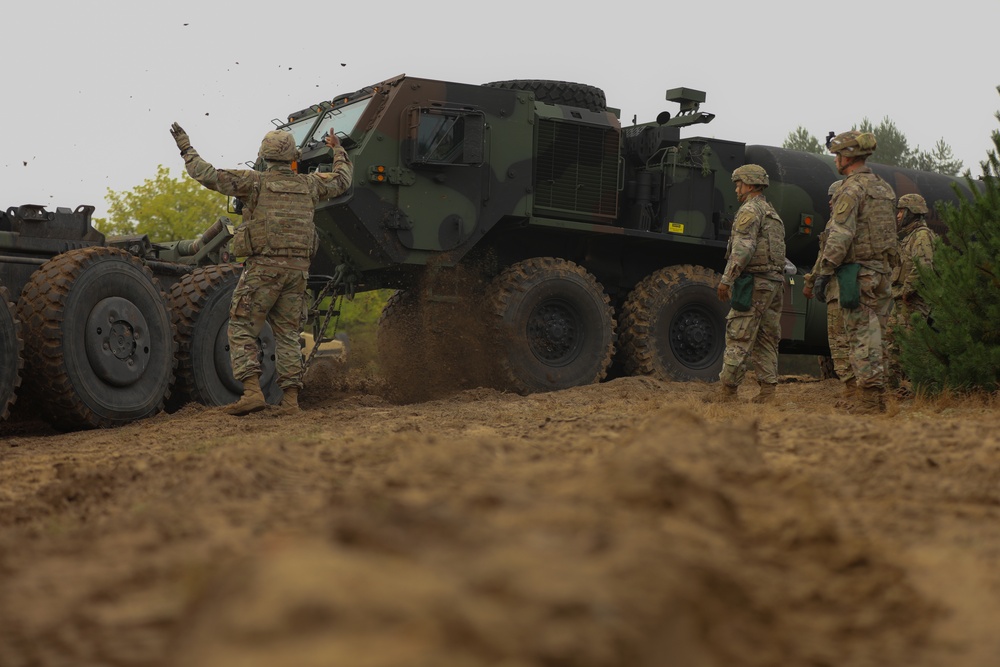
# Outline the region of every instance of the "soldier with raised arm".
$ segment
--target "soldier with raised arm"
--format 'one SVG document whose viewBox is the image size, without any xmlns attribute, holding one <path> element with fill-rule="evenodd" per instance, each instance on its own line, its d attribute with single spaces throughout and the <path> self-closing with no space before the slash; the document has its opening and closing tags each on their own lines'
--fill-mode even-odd
<svg viewBox="0 0 1000 667">
<path fill-rule="evenodd" d="M 293 137 L 288 131 L 270 131 L 265 136 L 258 151 L 266 166 L 263 171 L 217 169 L 198 155 L 183 128 L 174 122 L 171 131 L 191 177 L 209 189 L 238 198 L 243 202 L 243 222 L 237 229 L 231 245 L 235 256 L 246 257 L 242 274 L 233 294 L 228 335 L 234 377 L 245 385 L 240 401 L 224 409 L 231 415 L 244 415 L 264 409 L 267 404 L 260 385 L 261 368 L 256 340 L 266 321 L 270 323 L 275 336 L 277 381 L 283 392 L 280 413 L 298 412 L 298 392 L 302 385 L 303 363 L 299 339 L 307 311 L 306 292 L 310 261 L 319 244 L 313 220 L 316 203 L 343 194 L 351 186 L 353 171 L 351 163 L 332 128 L 325 143 L 333 152 L 333 170 L 326 173 L 296 174 L 291 164 L 300 156 Z"/>
</svg>

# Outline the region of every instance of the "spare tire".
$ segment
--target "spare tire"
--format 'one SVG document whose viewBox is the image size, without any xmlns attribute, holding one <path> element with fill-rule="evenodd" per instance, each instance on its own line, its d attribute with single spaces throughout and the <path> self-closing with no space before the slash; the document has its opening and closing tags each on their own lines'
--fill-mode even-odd
<svg viewBox="0 0 1000 667">
<path fill-rule="evenodd" d="M 511 80 L 486 83 L 483 86 L 532 92 L 537 100 L 545 103 L 572 106 L 583 108 L 593 111 L 603 111 L 607 108 L 605 92 L 601 89 L 590 85 L 568 82 L 541 80 Z"/>
</svg>

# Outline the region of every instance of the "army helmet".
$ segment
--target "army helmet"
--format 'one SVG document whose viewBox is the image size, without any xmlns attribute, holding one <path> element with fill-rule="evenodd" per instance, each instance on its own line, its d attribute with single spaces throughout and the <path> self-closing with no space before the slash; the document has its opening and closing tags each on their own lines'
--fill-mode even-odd
<svg viewBox="0 0 1000 667">
<path fill-rule="evenodd" d="M 897 205 L 897 209 L 905 209 L 915 215 L 923 215 L 929 212 L 925 199 L 920 194 L 907 194 L 901 196 L 898 200 Z"/>
<path fill-rule="evenodd" d="M 828 189 L 828 197 L 833 197 L 839 190 L 843 183 L 842 179 L 833 181 Z"/>
<path fill-rule="evenodd" d="M 829 141 L 828 146 L 829 151 L 834 154 L 840 154 L 847 157 L 864 156 L 872 155 L 877 147 L 877 142 L 874 134 L 867 132 L 862 132 L 855 130 L 851 130 L 838 134 Z"/>
<path fill-rule="evenodd" d="M 739 167 L 732 172 L 732 181 L 735 182 L 741 181 L 746 184 L 751 185 L 759 185 L 763 187 L 768 187 L 769 183 L 768 174 L 764 168 L 755 164 L 748 164 Z"/>
<path fill-rule="evenodd" d="M 274 130 L 267 133 L 263 139 L 258 153 L 259 157 L 270 161 L 287 162 L 291 162 L 297 159 L 300 154 L 296 146 L 293 135 L 289 132 L 282 130 Z"/>
</svg>

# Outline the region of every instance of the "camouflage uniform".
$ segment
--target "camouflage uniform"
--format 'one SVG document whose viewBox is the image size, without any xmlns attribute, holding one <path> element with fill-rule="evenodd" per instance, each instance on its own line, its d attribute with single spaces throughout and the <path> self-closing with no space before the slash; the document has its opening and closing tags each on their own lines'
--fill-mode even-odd
<svg viewBox="0 0 1000 667">
<path fill-rule="evenodd" d="M 847 386 L 851 386 L 855 381 L 850 359 L 850 345 L 847 336 L 842 311 L 839 304 L 839 283 L 834 280 L 829 283 L 826 291 L 827 329 L 828 342 L 836 376 Z M 819 237 L 819 252 L 811 272 L 804 276 L 804 282 L 809 291 L 813 289 L 816 276 L 819 272 L 822 253 L 829 235 L 829 230 L 824 230 Z M 842 181 L 835 181 L 829 191 L 832 212 L 832 198 Z"/>
<path fill-rule="evenodd" d="M 231 359 L 235 378 L 242 381 L 261 373 L 257 338 L 265 322 L 270 322 L 275 336 L 277 382 L 282 389 L 302 387 L 303 361 L 298 340 L 307 312 L 306 289 L 310 259 L 318 246 L 313 217 L 317 202 L 343 194 L 351 186 L 353 169 L 345 150 L 338 145 L 334 150 L 333 170 L 329 173 L 296 174 L 289 163 L 298 156 L 289 132 L 269 132 L 262 143 L 260 154 L 267 166 L 265 171 L 216 169 L 190 147 L 181 150 L 190 176 L 209 189 L 238 198 L 243 202 L 243 222 L 237 229 L 233 241 L 234 254 L 246 257 L 242 274 L 233 295 L 230 313 L 229 336 Z"/>
<path fill-rule="evenodd" d="M 894 330 L 911 328 L 910 318 L 913 312 L 918 312 L 926 319 L 931 313 L 927 303 L 917 292 L 918 275 L 917 266 L 932 267 L 933 262 L 935 234 L 927 225 L 923 215 L 928 212 L 925 201 L 918 195 L 903 195 L 899 201 L 899 210 L 904 216 L 898 235 L 900 241 L 899 264 L 892 272 L 892 288 L 893 308 L 886 334 L 886 347 L 889 365 L 889 382 L 896 385 L 902 378 L 902 372 L 899 366 Z"/>
<path fill-rule="evenodd" d="M 890 272 L 897 255 L 894 214 L 895 196 L 891 186 L 873 173 L 869 167 L 863 165 L 847 176 L 835 197 L 828 237 L 820 257 L 819 274 L 831 283 L 837 280 L 835 271 L 846 264 L 859 264 L 858 283 L 861 304 L 854 309 L 841 308 L 850 345 L 850 360 L 858 386 L 864 390 L 874 390 L 880 396 L 876 399 L 881 407 L 880 395 L 885 385 L 885 373 L 883 357 L 883 335 L 891 307 Z M 836 153 L 839 146 L 845 156 L 870 155 L 876 144 L 872 134 L 853 131 L 838 136 L 833 140 L 831 151 Z M 845 141 L 850 148 L 842 149 Z"/>
<path fill-rule="evenodd" d="M 785 251 L 784 226 L 774 207 L 760 194 L 747 198 L 736 214 L 726 253 L 727 261 L 721 283 L 730 287 L 743 272 L 753 275 L 753 296 L 750 310 L 743 312 L 733 309 L 727 314 L 726 345 L 720 381 L 730 388 L 738 386 L 744 378 L 748 359 L 752 362 L 759 382 L 772 388 L 777 384 L 778 345 L 780 338 L 780 320 L 784 283 L 783 275 Z M 734 172 L 733 180 L 737 180 L 741 169 L 757 165 L 747 165 Z"/>
</svg>

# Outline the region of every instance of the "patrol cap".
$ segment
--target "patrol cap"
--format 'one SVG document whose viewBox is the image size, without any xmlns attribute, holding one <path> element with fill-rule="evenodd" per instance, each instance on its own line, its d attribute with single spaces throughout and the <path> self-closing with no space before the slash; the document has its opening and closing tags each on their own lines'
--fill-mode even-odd
<svg viewBox="0 0 1000 667">
<path fill-rule="evenodd" d="M 897 204 L 897 209 L 904 209 L 908 210 L 915 215 L 923 215 L 929 212 L 925 199 L 920 194 L 907 194 L 899 197 Z"/>
<path fill-rule="evenodd" d="M 766 170 L 761 166 L 754 164 L 748 164 L 739 167 L 732 172 L 732 181 L 735 182 L 741 181 L 749 185 L 759 185 L 766 187 L 770 184 Z"/>
<path fill-rule="evenodd" d="M 851 130 L 839 134 L 832 138 L 828 144 L 829 151 L 834 154 L 840 154 L 848 157 L 872 155 L 878 145 L 874 134 L 867 132 L 862 132 L 855 130 Z"/>
<path fill-rule="evenodd" d="M 299 152 L 296 146 L 293 135 L 289 132 L 282 130 L 274 130 L 267 133 L 263 139 L 258 153 L 259 157 L 269 161 L 290 162 L 296 160 L 299 156 Z"/>
</svg>

